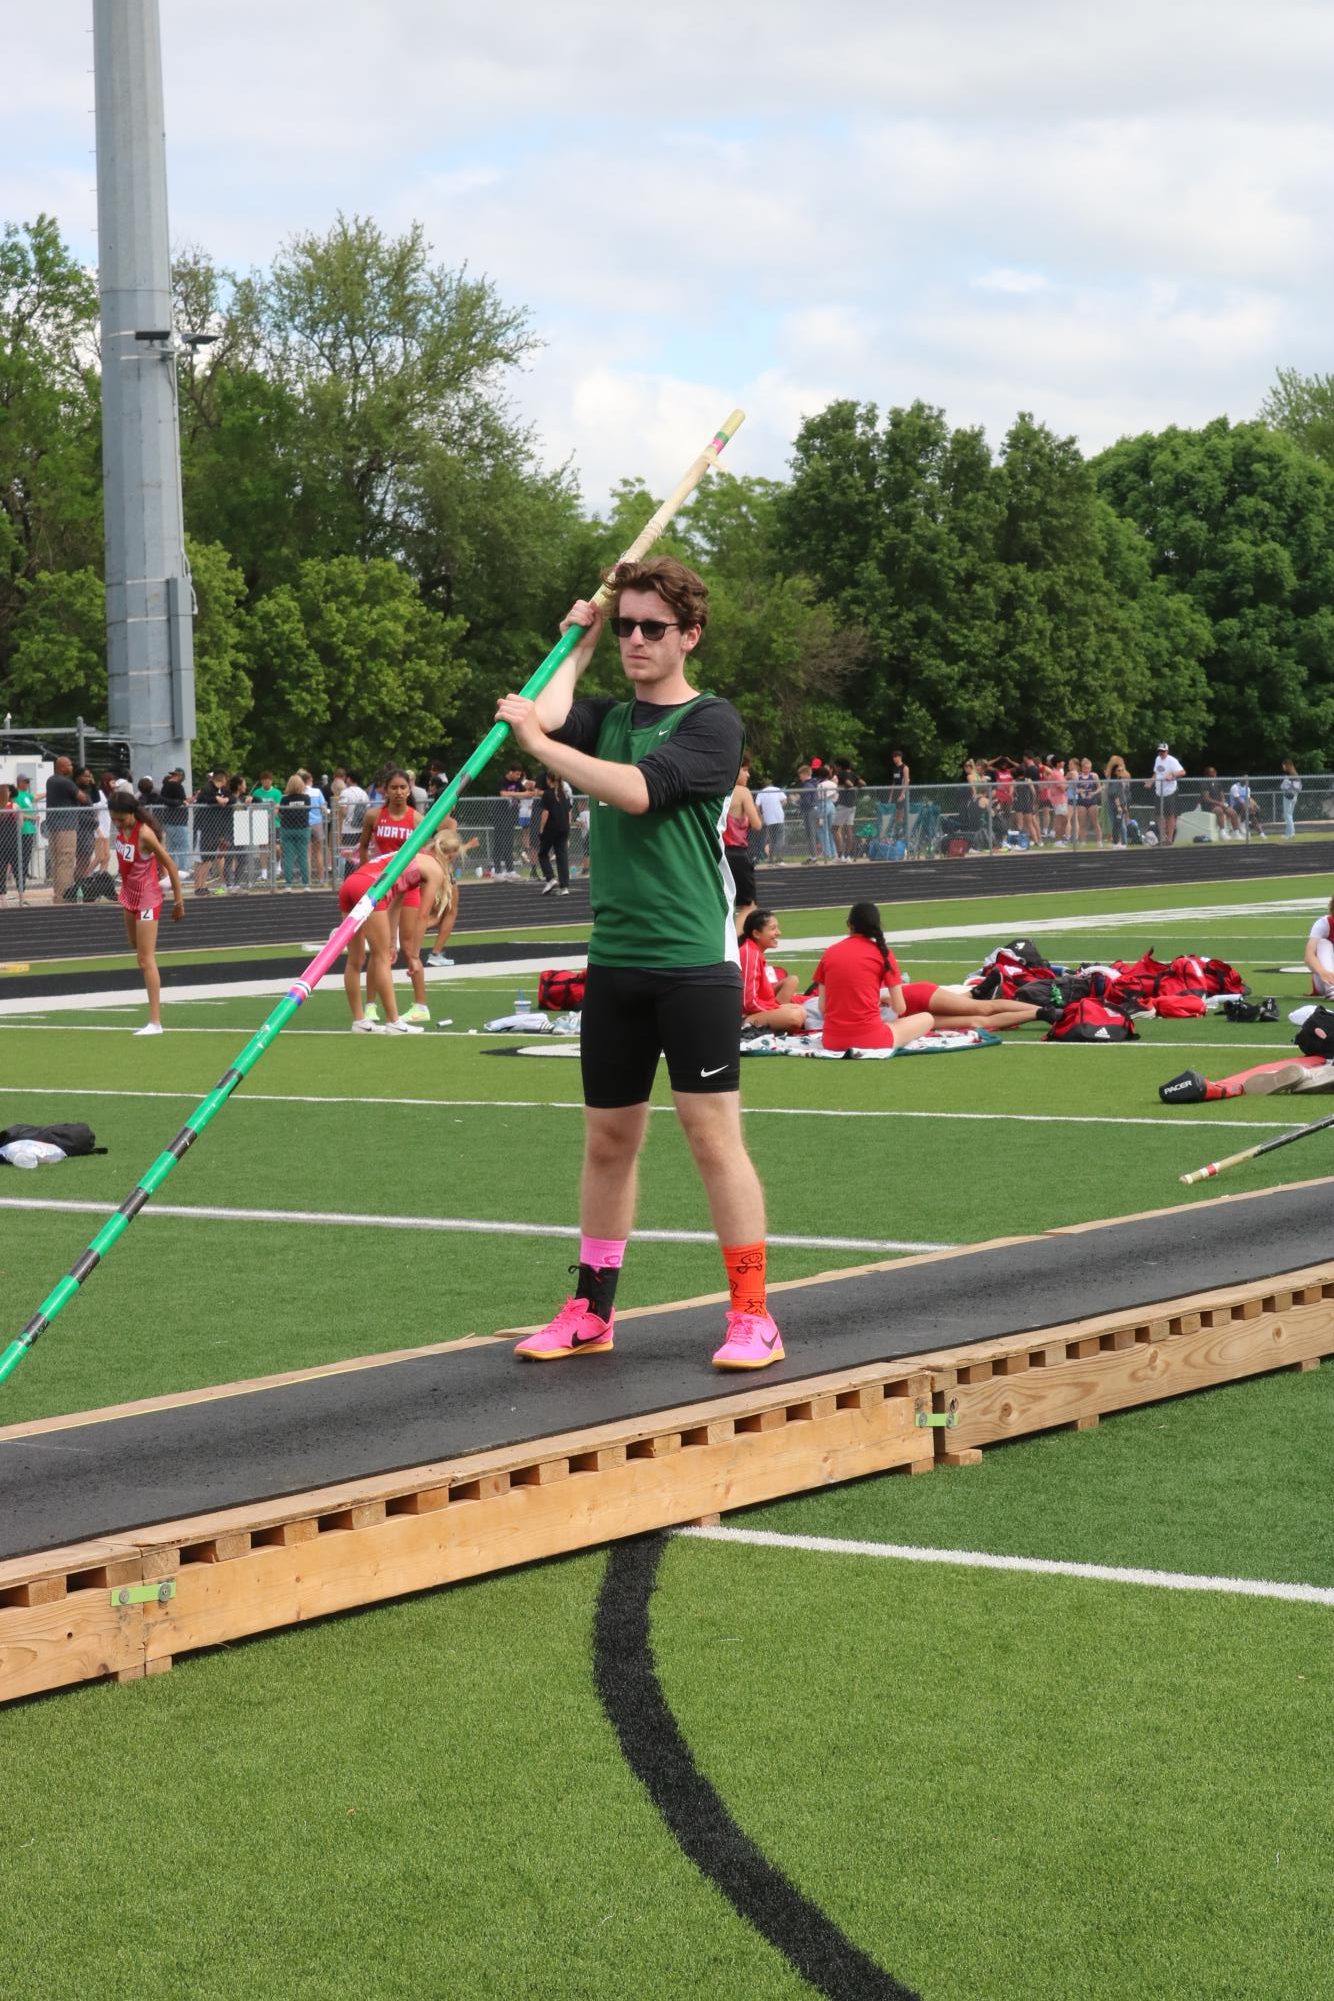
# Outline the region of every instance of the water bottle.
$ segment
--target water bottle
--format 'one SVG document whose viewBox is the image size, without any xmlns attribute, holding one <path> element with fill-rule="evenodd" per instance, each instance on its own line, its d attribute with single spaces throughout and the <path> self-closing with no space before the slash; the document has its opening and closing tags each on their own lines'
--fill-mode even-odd
<svg viewBox="0 0 1334 2001">
<path fill-rule="evenodd" d="M 514 1010 L 515 1014 L 526 1014 L 530 1012 L 530 1004 L 527 995 L 521 991 L 516 994 Z"/>
</svg>

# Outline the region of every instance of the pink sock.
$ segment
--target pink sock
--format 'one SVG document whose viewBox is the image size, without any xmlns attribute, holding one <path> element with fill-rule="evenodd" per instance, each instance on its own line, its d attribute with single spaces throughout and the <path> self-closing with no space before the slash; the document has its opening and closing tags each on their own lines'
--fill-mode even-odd
<svg viewBox="0 0 1334 2001">
<path fill-rule="evenodd" d="M 581 1235 L 579 1262 L 595 1270 L 619 1270 L 622 1266 L 627 1240 L 613 1240 Z"/>
</svg>

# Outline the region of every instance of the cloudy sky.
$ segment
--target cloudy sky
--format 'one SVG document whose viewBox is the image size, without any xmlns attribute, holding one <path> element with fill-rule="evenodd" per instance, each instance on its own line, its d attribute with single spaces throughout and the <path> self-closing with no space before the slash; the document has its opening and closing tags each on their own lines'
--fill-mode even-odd
<svg viewBox="0 0 1334 2001">
<path fill-rule="evenodd" d="M 324 228 L 341 207 L 397 228 L 420 218 L 441 261 L 490 274 L 506 299 L 526 304 L 545 346 L 513 390 L 553 460 L 573 453 L 589 501 L 600 506 L 613 479 L 638 472 L 661 490 L 736 402 L 749 414 L 731 457 L 735 470 L 782 476 L 799 420 L 839 395 L 889 404 L 923 397 L 998 440 L 1020 407 L 1096 449 L 1127 431 L 1252 415 L 1279 365 L 1334 367 L 1334 3 L 1323 0 L 864 0 L 681 0 L 654 12 L 568 0 L 483 7 L 470 0 L 230 0 L 218 7 L 161 0 L 172 233 L 237 268 L 266 263 L 290 232 Z M 95 259 L 91 0 L 5 9 L 0 220 L 53 211 L 79 253 Z"/>
</svg>

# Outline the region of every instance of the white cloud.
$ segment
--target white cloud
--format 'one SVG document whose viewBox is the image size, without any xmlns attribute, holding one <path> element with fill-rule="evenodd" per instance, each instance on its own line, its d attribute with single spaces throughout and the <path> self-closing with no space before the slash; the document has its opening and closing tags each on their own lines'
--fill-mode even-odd
<svg viewBox="0 0 1334 2001">
<path fill-rule="evenodd" d="M 1040 273 L 1022 271 L 1001 267 L 986 271 L 970 281 L 975 289 L 1017 296 L 1023 296 L 1043 292 L 1050 289 L 1050 281 Z"/>
<path fill-rule="evenodd" d="M 728 459 L 737 469 L 782 473 L 799 420 L 835 396 L 943 403 L 954 422 L 984 421 L 994 437 L 1022 406 L 1095 448 L 1120 430 L 1252 411 L 1279 363 L 1327 367 L 1334 284 L 1324 246 L 1334 195 L 1334 9 L 1324 0 L 1121 0 L 1116 8 L 1071 7 L 1068 0 L 882 0 L 679 1 L 671 13 L 611 18 L 603 0 L 479 10 L 464 1 L 232 0 L 227 9 L 162 8 L 173 231 L 236 266 L 267 262 L 282 239 L 354 209 L 396 229 L 421 219 L 442 260 L 491 274 L 508 300 L 527 303 L 545 346 L 513 388 L 555 460 L 573 451 L 593 501 L 622 473 L 639 472 L 662 489 L 735 400 L 751 415 Z M 54 210 L 83 255 L 95 253 L 89 0 L 52 0 L 6 19 L 7 114 L 0 132 L 0 220 Z"/>
</svg>

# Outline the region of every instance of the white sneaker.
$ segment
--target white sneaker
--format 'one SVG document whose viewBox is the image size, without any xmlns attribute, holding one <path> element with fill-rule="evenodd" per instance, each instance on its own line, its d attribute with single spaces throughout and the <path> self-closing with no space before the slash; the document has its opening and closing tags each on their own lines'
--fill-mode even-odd
<svg viewBox="0 0 1334 2001">
<path fill-rule="evenodd" d="M 362 1034 L 382 1034 L 388 1032 L 385 1024 L 363 1017 L 352 1022 L 351 1027 L 351 1032 Z"/>
<path fill-rule="evenodd" d="M 572 892 L 567 888 L 558 888 L 556 892 L 557 895 L 562 897 L 569 896 Z"/>
<path fill-rule="evenodd" d="M 558 886 L 557 882 L 554 878 L 545 883 L 540 893 L 541 895 L 546 896 L 555 892 Z"/>
<path fill-rule="evenodd" d="M 441 968 L 452 967 L 455 963 L 453 958 L 441 952 L 433 952 L 429 955 L 426 964 L 431 968 Z"/>
<path fill-rule="evenodd" d="M 149 1023 L 133 1032 L 136 1037 L 159 1036 L 164 1032 L 162 1025 L 157 1023 Z"/>
<path fill-rule="evenodd" d="M 420 1034 L 424 1032 L 422 1026 L 405 1019 L 401 1018 L 396 1021 L 382 1025 L 383 1032 L 394 1034 Z"/>
</svg>

